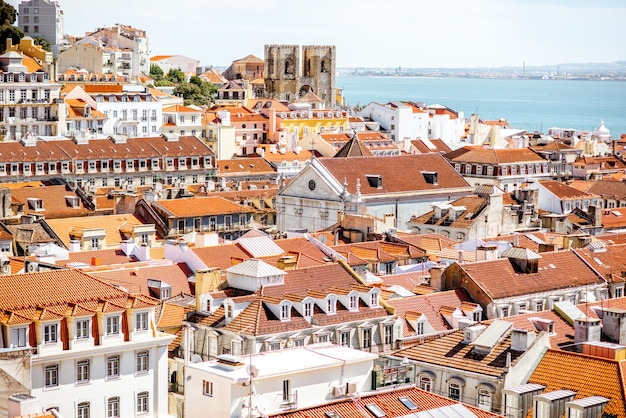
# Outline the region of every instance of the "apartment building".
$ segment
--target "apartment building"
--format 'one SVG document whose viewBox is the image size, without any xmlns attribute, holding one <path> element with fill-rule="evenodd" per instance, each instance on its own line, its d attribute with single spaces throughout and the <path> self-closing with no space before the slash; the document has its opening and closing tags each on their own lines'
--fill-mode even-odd
<svg viewBox="0 0 626 418">
<path fill-rule="evenodd" d="M 62 133 L 66 111 L 64 102 L 60 99 L 61 84 L 50 81 L 48 73 L 34 70 L 29 70 L 23 62 L 23 57 L 19 52 L 11 51 L 0 56 L 0 66 L 2 70 L 0 74 L 0 136 L 5 141 L 17 141 L 28 138 L 35 138 L 39 136 L 54 136 Z"/>
</svg>

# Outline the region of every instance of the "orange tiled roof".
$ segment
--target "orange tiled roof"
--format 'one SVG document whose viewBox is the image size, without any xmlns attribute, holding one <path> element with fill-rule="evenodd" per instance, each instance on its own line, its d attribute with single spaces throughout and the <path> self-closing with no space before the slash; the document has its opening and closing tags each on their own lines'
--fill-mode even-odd
<svg viewBox="0 0 626 418">
<path fill-rule="evenodd" d="M 319 158 L 320 162 L 330 173 L 336 179 L 343 183 L 343 179 L 347 179 L 347 191 L 351 194 L 356 194 L 357 183 L 360 183 L 360 192 L 363 196 L 407 192 L 418 192 L 435 191 L 450 188 L 466 189 L 470 186 L 466 181 L 440 154 L 431 153 L 428 154 L 370 157 L 332 158 Z M 370 184 L 366 175 L 382 175 L 382 188 Z M 428 183 L 424 177 L 423 172 L 438 172 L 438 184 Z"/>
<path fill-rule="evenodd" d="M 225 214 L 246 213 L 256 212 L 251 207 L 235 203 L 222 197 L 199 197 L 157 201 L 152 204 L 153 208 L 171 218 L 181 218 L 198 216 L 219 215 Z"/>
<path fill-rule="evenodd" d="M 406 396 L 418 407 L 421 412 L 453 405 L 460 404 L 454 400 L 413 387 L 395 388 L 388 390 L 380 390 L 374 393 L 350 398 L 346 398 L 321 405 L 297 410 L 273 414 L 272 417 L 299 418 L 326 418 L 330 417 L 329 413 L 333 412 L 343 418 L 360 418 L 373 416 L 366 411 L 366 404 L 376 404 L 383 412 L 385 417 L 392 418 L 399 418 L 409 416 L 416 412 L 408 409 L 399 399 Z M 467 404 L 461 404 L 479 418 L 495 418 L 501 416 Z M 427 416 L 440 416 L 434 413 Z"/>
<path fill-rule="evenodd" d="M 514 269 L 512 262 L 506 258 L 495 260 L 470 263 L 460 265 L 463 270 L 478 284 L 488 297 L 492 299 L 499 299 L 514 296 L 544 292 L 565 288 L 599 284 L 604 282 L 583 261 L 579 259 L 573 251 L 561 251 L 559 252 L 549 252 L 541 253 L 541 257 L 538 261 L 539 269 L 537 273 L 520 273 Z"/>
<path fill-rule="evenodd" d="M 602 396 L 610 399 L 608 404 L 602 413 L 609 416 L 626 417 L 626 388 L 625 384 L 626 370 L 626 361 L 617 361 L 550 349 L 545 355 L 527 382 L 545 385 L 544 393 L 564 389 L 576 391 L 575 400 L 591 396 Z"/>
</svg>

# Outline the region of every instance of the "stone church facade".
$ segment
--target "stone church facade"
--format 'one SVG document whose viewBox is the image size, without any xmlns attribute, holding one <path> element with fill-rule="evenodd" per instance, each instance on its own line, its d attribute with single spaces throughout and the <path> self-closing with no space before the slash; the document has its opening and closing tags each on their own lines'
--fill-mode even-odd
<svg viewBox="0 0 626 418">
<path fill-rule="evenodd" d="M 335 103 L 336 71 L 336 46 L 323 46 L 307 45 L 301 47 L 297 45 L 265 45 L 265 87 L 267 97 L 289 102 L 294 102 L 308 93 L 312 92 L 324 101 L 327 108 L 333 108 Z"/>
</svg>

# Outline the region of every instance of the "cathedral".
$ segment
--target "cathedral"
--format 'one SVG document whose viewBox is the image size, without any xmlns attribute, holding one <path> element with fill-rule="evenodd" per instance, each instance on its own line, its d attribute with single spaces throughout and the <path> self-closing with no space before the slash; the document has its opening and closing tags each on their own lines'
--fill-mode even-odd
<svg viewBox="0 0 626 418">
<path fill-rule="evenodd" d="M 335 46 L 306 45 L 301 47 L 297 45 L 265 45 L 265 88 L 267 97 L 292 103 L 310 93 L 314 94 L 324 101 L 327 108 L 333 108 L 335 104 L 336 70 L 336 53 Z"/>
</svg>

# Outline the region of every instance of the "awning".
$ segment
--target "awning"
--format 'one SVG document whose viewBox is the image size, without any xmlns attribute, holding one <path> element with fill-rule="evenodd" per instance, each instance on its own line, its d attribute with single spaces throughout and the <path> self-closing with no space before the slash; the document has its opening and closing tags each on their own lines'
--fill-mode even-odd
<svg viewBox="0 0 626 418">
<path fill-rule="evenodd" d="M 253 199 L 252 202 L 253 206 L 258 210 L 259 210 L 263 209 L 261 207 L 260 200 L 258 199 Z"/>
<path fill-rule="evenodd" d="M 265 198 L 264 201 L 266 207 L 270 209 L 273 209 L 273 203 L 271 198 Z"/>
</svg>

